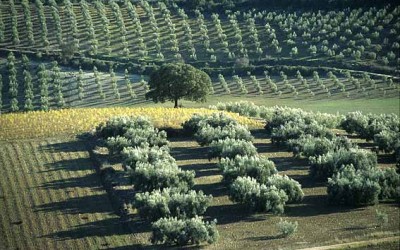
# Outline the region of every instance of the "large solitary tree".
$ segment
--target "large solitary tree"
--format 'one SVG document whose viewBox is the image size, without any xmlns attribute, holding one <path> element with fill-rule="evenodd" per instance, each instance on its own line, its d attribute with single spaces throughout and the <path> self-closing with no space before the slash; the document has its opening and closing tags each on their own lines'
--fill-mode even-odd
<svg viewBox="0 0 400 250">
<path fill-rule="evenodd" d="M 149 82 L 150 91 L 146 95 L 146 99 L 151 99 L 155 102 L 161 102 L 170 101 L 174 102 L 176 108 L 178 108 L 178 101 L 182 99 L 199 102 L 205 102 L 207 97 L 212 91 L 212 86 L 210 77 L 204 72 L 190 65 L 181 63 L 175 64 L 167 64 L 151 74 Z"/>
</svg>

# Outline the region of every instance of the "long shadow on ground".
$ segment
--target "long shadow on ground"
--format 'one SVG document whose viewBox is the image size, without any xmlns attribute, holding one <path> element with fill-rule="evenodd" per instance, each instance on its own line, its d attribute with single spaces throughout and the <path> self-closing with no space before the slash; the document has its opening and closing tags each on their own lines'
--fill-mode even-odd
<svg viewBox="0 0 400 250">
<path fill-rule="evenodd" d="M 100 237 L 116 235 L 126 235 L 131 233 L 127 225 L 121 223 L 120 219 L 117 217 L 113 218 L 85 223 L 63 231 L 59 231 L 45 236 L 43 237 L 54 238 L 61 240 L 74 239 L 78 239 L 88 237 L 94 237 L 92 236 Z"/>
<path fill-rule="evenodd" d="M 40 150 L 54 152 L 74 152 L 87 151 L 88 149 L 87 145 L 83 142 L 85 141 L 72 140 L 74 141 L 69 141 L 57 143 L 53 143 L 40 147 Z"/>
<path fill-rule="evenodd" d="M 180 167 L 184 170 L 192 170 L 196 172 L 196 177 L 204 177 L 208 176 L 217 175 L 221 173 L 216 164 L 210 163 L 202 163 L 198 164 L 194 164 L 180 165 Z"/>
<path fill-rule="evenodd" d="M 79 171 L 92 170 L 94 169 L 93 164 L 88 158 L 76 158 L 78 159 L 74 159 L 62 160 L 52 163 L 45 164 L 46 170 L 39 171 L 39 173 L 43 173 L 48 172 L 63 170 L 70 171 Z"/>
<path fill-rule="evenodd" d="M 99 213 L 112 212 L 105 205 L 104 207 L 104 202 L 109 202 L 108 194 L 104 193 L 102 194 L 94 195 L 78 197 L 70 198 L 66 200 L 48 203 L 35 207 L 35 211 L 42 211 L 46 212 L 55 211 L 60 211 L 67 214 Z"/>
<path fill-rule="evenodd" d="M 298 204 L 293 204 L 285 206 L 285 215 L 292 217 L 305 217 L 321 215 L 339 213 L 345 213 L 363 209 L 364 208 L 359 208 L 339 206 L 334 206 L 328 203 L 327 196 L 325 195 L 309 195 L 305 196 L 302 202 Z"/>
<path fill-rule="evenodd" d="M 102 189 L 97 180 L 98 177 L 96 173 L 92 173 L 84 176 L 76 177 L 72 177 L 67 179 L 63 179 L 51 181 L 43 184 L 37 187 L 44 189 L 61 189 L 82 188 L 89 188 L 92 190 L 100 190 Z"/>
<path fill-rule="evenodd" d="M 207 159 L 208 151 L 208 147 L 204 147 L 196 146 L 194 147 L 175 147 L 171 148 L 171 154 L 177 161 L 186 160 L 206 159 Z"/>
</svg>

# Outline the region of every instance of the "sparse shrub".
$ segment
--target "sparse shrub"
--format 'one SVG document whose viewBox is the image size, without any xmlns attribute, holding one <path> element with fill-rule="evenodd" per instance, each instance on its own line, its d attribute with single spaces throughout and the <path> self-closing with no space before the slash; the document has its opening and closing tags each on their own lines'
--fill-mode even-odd
<svg viewBox="0 0 400 250">
<path fill-rule="evenodd" d="M 285 175 L 284 175 L 275 174 L 267 178 L 266 182 L 264 183 L 267 187 L 271 187 L 274 186 L 280 190 L 284 191 L 288 197 L 287 203 L 292 203 L 301 201 L 303 199 L 304 195 L 303 191 L 302 191 L 300 183 L 289 177 Z"/>
<path fill-rule="evenodd" d="M 238 124 L 229 124 L 225 126 L 221 127 L 213 127 L 207 124 L 205 126 L 201 127 L 195 135 L 196 140 L 201 146 L 208 145 L 213 141 L 222 140 L 228 138 L 241 140 L 252 141 L 253 138 L 249 130 L 245 126 Z"/>
<path fill-rule="evenodd" d="M 344 165 L 352 164 L 355 169 L 366 170 L 376 167 L 377 163 L 377 158 L 376 154 L 370 151 L 363 149 L 358 149 L 354 148 L 349 150 L 344 149 L 340 149 L 336 151 L 330 152 L 326 154 L 314 157 L 310 157 L 310 174 L 314 177 L 318 179 L 324 180 L 329 177 L 338 172 L 341 166 Z"/>
<path fill-rule="evenodd" d="M 384 212 L 377 209 L 375 211 L 376 219 L 378 223 L 379 226 L 382 227 L 383 227 L 388 224 L 389 219 L 388 218 L 388 214 Z"/>
<path fill-rule="evenodd" d="M 173 189 L 167 188 L 163 190 L 155 190 L 151 192 L 139 193 L 135 194 L 134 206 L 138 209 L 141 216 L 149 220 L 154 221 L 164 217 L 191 218 L 204 213 L 210 204 L 212 199 L 212 195 L 204 195 L 202 191 L 197 192 L 193 190 L 186 193 L 181 193 Z"/>
<path fill-rule="evenodd" d="M 284 212 L 284 206 L 288 198 L 284 191 L 278 189 L 274 186 L 267 187 L 267 186 L 263 184 L 259 184 L 256 180 L 250 177 L 238 177 L 232 184 L 230 188 L 230 199 L 235 202 L 238 202 L 244 204 L 255 211 L 260 212 L 271 212 L 275 214 L 279 214 Z"/>
<path fill-rule="evenodd" d="M 378 203 L 378 199 L 381 189 L 378 180 L 379 171 L 373 169 L 367 170 L 357 169 L 351 164 L 349 165 L 344 165 L 333 177 L 328 179 L 328 183 L 327 192 L 329 201 L 334 204 L 340 204 L 356 206 L 371 205 Z"/>
<path fill-rule="evenodd" d="M 256 156 L 241 156 L 239 155 L 232 159 L 228 158 L 222 158 L 218 166 L 222 170 L 224 179 L 228 184 L 232 183 L 237 177 L 242 176 L 248 176 L 256 179 L 260 183 L 265 183 L 270 176 L 277 173 L 274 162 L 271 161 L 264 157 Z"/>
<path fill-rule="evenodd" d="M 400 132 L 400 121 L 395 114 L 384 114 L 378 115 L 370 114 L 364 115 L 360 112 L 349 112 L 346 116 L 341 125 L 348 133 L 356 133 L 367 140 L 371 140 L 374 139 L 374 136 L 385 130 L 390 130 L 396 132 Z"/>
<path fill-rule="evenodd" d="M 283 237 L 287 237 L 292 235 L 296 233 L 297 231 L 298 225 L 298 221 L 292 222 L 285 220 L 280 219 L 280 222 L 277 223 L 277 227 L 279 234 L 283 236 Z"/>
<path fill-rule="evenodd" d="M 107 138 L 106 142 L 106 146 L 108 149 L 110 154 L 112 155 L 116 155 L 120 153 L 125 147 L 131 146 L 131 143 L 129 139 L 125 137 L 121 136 L 116 136 L 118 137 L 111 137 Z"/>
<path fill-rule="evenodd" d="M 387 153 L 393 152 L 395 150 L 396 146 L 400 144 L 400 133 L 389 130 L 384 130 L 379 133 L 380 134 L 375 134 L 374 139 L 374 143 L 378 145 L 379 149 L 382 150 Z"/>
<path fill-rule="evenodd" d="M 219 127 L 224 127 L 230 124 L 234 125 L 238 125 L 237 121 L 232 118 L 231 118 L 224 113 L 222 112 L 218 112 L 220 113 L 213 113 L 212 115 L 208 116 L 203 116 L 198 114 L 194 114 L 190 119 L 182 124 L 182 126 L 186 133 L 191 134 L 195 134 L 202 127 L 208 125 L 214 128 Z"/>
<path fill-rule="evenodd" d="M 223 140 L 214 141 L 210 144 L 210 148 L 208 152 L 208 157 L 209 159 L 216 158 L 233 158 L 237 156 L 238 155 L 244 156 L 245 155 L 249 156 L 253 156 L 257 154 L 257 151 L 254 145 L 250 142 L 243 140 L 239 140 L 228 138 Z"/>
<path fill-rule="evenodd" d="M 381 190 L 379 197 L 381 199 L 395 199 L 400 200 L 400 174 L 396 172 L 397 171 L 393 168 L 386 168 L 382 170 L 376 170 L 379 171 L 379 180 L 378 180 Z"/>
<path fill-rule="evenodd" d="M 137 163 L 148 163 L 152 164 L 161 161 L 165 162 L 166 161 L 171 163 L 171 164 L 175 163 L 175 159 L 170 155 L 168 147 L 149 147 L 148 145 L 143 147 L 125 147 L 122 152 L 123 166 L 127 169 L 131 170 L 135 170 Z"/>
<path fill-rule="evenodd" d="M 284 143 L 286 144 L 289 139 L 297 139 L 304 135 L 308 134 L 317 137 L 332 139 L 334 135 L 329 129 L 315 122 L 307 124 L 303 123 L 300 121 L 296 122 L 292 121 L 273 129 L 271 135 L 271 139 L 272 143 L 276 143 L 279 144 Z"/>
<path fill-rule="evenodd" d="M 364 116 L 361 112 L 355 111 L 357 112 L 351 112 L 347 113 L 345 119 L 342 121 L 341 126 L 344 129 L 349 133 L 357 133 L 366 127 L 368 123 L 368 120 L 366 116 Z"/>
<path fill-rule="evenodd" d="M 176 163 L 160 160 L 162 161 L 157 161 L 152 164 L 148 163 L 137 162 L 136 167 L 134 171 L 130 171 L 131 180 L 134 186 L 135 190 L 140 191 L 149 191 L 157 189 L 172 188 L 176 188 L 183 191 L 186 191 L 191 188 L 194 184 L 194 178 L 195 174 L 194 171 L 185 171 L 179 168 Z"/>
<path fill-rule="evenodd" d="M 175 244 L 180 246 L 189 244 L 194 244 L 198 245 L 202 242 L 206 242 L 211 244 L 217 241 L 219 236 L 216 226 L 216 220 L 209 222 L 204 222 L 201 217 L 196 217 L 189 219 L 166 218 L 162 218 L 152 224 L 152 231 L 151 242 L 154 244 L 158 243 Z"/>
<path fill-rule="evenodd" d="M 339 136 L 341 137 L 333 137 L 333 139 L 329 139 L 324 137 L 320 138 L 321 137 L 315 137 L 311 135 L 307 134 L 302 136 L 298 139 L 293 139 L 289 140 L 287 144 L 289 149 L 293 152 L 295 156 L 300 155 L 306 157 L 317 156 L 325 154 L 331 151 L 335 151 L 341 148 L 348 149 L 356 147 L 347 137 Z"/>
<path fill-rule="evenodd" d="M 101 137 L 105 139 L 109 137 L 123 136 L 127 131 L 128 129 L 133 128 L 144 129 L 149 128 L 153 128 L 151 121 L 146 117 L 138 116 L 140 117 L 116 116 L 118 117 L 113 117 L 96 127 L 96 134 Z"/>
</svg>

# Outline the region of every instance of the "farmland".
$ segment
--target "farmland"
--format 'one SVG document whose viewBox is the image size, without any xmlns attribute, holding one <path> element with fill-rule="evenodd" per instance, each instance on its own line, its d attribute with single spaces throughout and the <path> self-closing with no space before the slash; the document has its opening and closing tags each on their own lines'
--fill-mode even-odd
<svg viewBox="0 0 400 250">
<path fill-rule="evenodd" d="M 0 0 L 0 240 L 0 249 L 163 249 L 168 248 L 243 249 L 397 249 L 400 241 L 399 199 L 400 195 L 400 80 L 399 75 L 400 7 L 390 1 L 324 1 L 272 1 L 268 4 L 258 0 L 190 1 L 110 0 Z M 211 83 L 206 102 L 193 102 L 202 99 L 181 95 L 175 109 L 168 94 L 152 101 L 149 95 L 156 88 L 155 73 L 163 70 L 168 63 L 179 65 L 188 64 L 208 74 Z M 162 75 L 162 83 L 176 78 Z"/>
<path fill-rule="evenodd" d="M 121 226 L 118 216 L 112 214 L 113 210 L 112 205 L 107 198 L 107 193 L 103 190 L 87 151 L 84 143 L 75 140 L 57 139 L 47 139 L 43 140 L 23 140 L 16 142 L 1 142 L 1 206 L 2 249 L 57 249 L 67 246 L 78 249 L 89 248 L 104 248 L 122 246 L 132 242 L 130 234 Z"/>
</svg>

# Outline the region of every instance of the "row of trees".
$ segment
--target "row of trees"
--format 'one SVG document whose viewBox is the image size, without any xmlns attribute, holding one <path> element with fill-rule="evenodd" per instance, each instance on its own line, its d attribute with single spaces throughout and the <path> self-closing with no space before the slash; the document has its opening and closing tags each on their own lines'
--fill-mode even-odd
<svg viewBox="0 0 400 250">
<path fill-rule="evenodd" d="M 152 235 L 151 242 L 156 243 L 165 243 L 183 245 L 205 242 L 212 243 L 218 239 L 218 232 L 216 228 L 216 221 L 206 222 L 200 217 L 210 204 L 212 199 L 212 195 L 204 195 L 202 191 L 197 192 L 191 189 L 194 183 L 194 171 L 184 171 L 179 168 L 175 160 L 169 153 L 168 142 L 166 133 L 155 128 L 146 117 L 115 117 L 97 127 L 95 134 L 105 140 L 110 153 L 122 156 L 124 168 L 128 170 L 136 193 L 133 204 L 139 211 L 140 216 L 152 223 Z"/>
<path fill-rule="evenodd" d="M 286 176 L 278 175 L 274 163 L 265 158 L 258 155 L 256 149 L 252 143 L 253 138 L 247 128 L 239 124 L 234 120 L 223 113 L 215 113 L 210 116 L 205 116 L 195 115 L 182 125 L 185 132 L 193 135 L 201 146 L 209 145 L 210 147 L 208 155 L 209 159 L 216 158 L 220 160 L 218 164 L 223 173 L 224 181 L 230 188 L 230 197 L 233 201 L 245 204 L 249 206 L 256 211 L 260 211 L 278 213 L 283 213 L 286 202 L 299 202 L 304 196 L 299 183 Z"/>
<path fill-rule="evenodd" d="M 399 47 L 397 29 L 400 25 L 396 18 L 400 12 L 398 7 L 391 9 L 387 6 L 379 9 L 375 8 L 324 12 L 310 12 L 292 13 L 277 11 L 270 12 L 251 10 L 244 12 L 239 11 L 233 12 L 227 10 L 226 15 L 213 13 L 208 21 L 200 11 L 196 10 L 197 23 L 201 37 L 201 44 L 197 45 L 190 34 L 192 24 L 183 10 L 176 5 L 172 5 L 182 19 L 181 24 L 186 31 L 184 35 L 190 37 L 187 41 L 189 56 L 193 60 L 197 60 L 196 48 L 204 47 L 207 52 L 207 61 L 216 62 L 219 55 L 226 56 L 232 60 L 244 57 L 257 60 L 283 53 L 293 57 L 300 55 L 307 55 L 323 57 L 332 57 L 339 60 L 346 59 L 358 61 L 362 58 L 386 65 L 394 65 L 399 59 L 395 52 Z M 112 37 L 116 35 L 109 30 L 109 18 L 106 9 L 111 8 L 113 17 L 116 21 L 121 39 L 122 54 L 129 57 L 134 56 L 141 58 L 145 57 L 148 53 L 146 38 L 143 34 L 136 8 L 130 1 L 125 1 L 121 4 L 114 2 L 106 5 L 102 3 L 87 4 L 85 1 L 80 3 L 81 11 L 86 27 L 85 37 L 89 40 L 89 47 L 80 47 L 94 55 L 104 50 L 109 56 L 112 52 L 110 46 Z M 153 6 L 147 2 L 142 1 L 138 4 L 144 9 L 149 18 L 151 28 L 156 39 L 156 46 L 157 56 L 163 61 L 165 52 L 161 50 L 162 43 L 161 38 L 162 28 L 168 29 L 171 43 L 168 49 L 173 55 L 173 59 L 181 60 L 185 55 L 181 54 L 178 34 L 174 31 L 177 24 L 167 6 L 163 3 L 157 3 L 167 25 L 161 28 L 157 26 Z M 49 4 L 55 28 L 57 42 L 62 48 L 63 32 L 59 12 L 62 7 L 70 25 L 71 37 L 74 48 L 79 48 L 77 18 L 70 0 L 64 0 L 64 7 L 59 6 L 52 0 Z M 47 21 L 44 15 L 45 7 L 41 0 L 36 0 L 35 3 L 39 19 L 41 41 L 47 48 L 50 44 L 47 28 Z M 132 56 L 126 26 L 128 22 L 122 14 L 121 8 L 126 8 L 135 27 L 132 29 L 138 39 L 139 53 Z M 100 38 L 98 33 L 96 36 L 90 8 L 95 8 L 99 14 L 106 43 L 103 49 L 98 49 Z M 10 2 L 12 39 L 17 46 L 20 42 L 17 15 L 14 1 Z M 25 14 L 27 37 L 28 42 L 34 41 L 30 7 L 26 0 L 21 3 Z M 212 23 L 219 39 L 210 39 L 208 22 Z M 234 29 L 234 36 L 228 37 L 225 30 Z M 5 33 L 5 25 L 2 33 L 1 23 L 4 19 L 0 16 L 0 35 Z M 249 30 L 244 32 L 240 26 L 247 25 Z M 384 25 L 391 28 L 384 29 Z"/>
<path fill-rule="evenodd" d="M 309 158 L 311 176 L 320 180 L 328 180 L 328 198 L 333 204 L 360 205 L 376 204 L 381 199 L 391 199 L 400 197 L 397 187 L 400 183 L 400 177 L 393 168 L 381 170 L 377 167 L 377 155 L 369 150 L 360 149 L 346 137 L 336 137 L 327 126 L 344 128 L 349 132 L 359 131 L 363 133 L 363 138 L 370 139 L 376 137 L 377 142 L 382 138 L 380 145 L 389 152 L 393 152 L 398 145 L 398 129 L 400 125 L 396 115 L 371 116 L 369 120 L 358 113 L 349 113 L 345 119 L 340 118 L 338 122 L 332 123 L 327 120 L 312 118 L 309 114 L 290 109 L 284 109 L 279 112 L 273 112 L 268 121 L 266 128 L 271 137 L 272 142 L 288 147 L 297 157 L 304 156 Z"/>
<path fill-rule="evenodd" d="M 18 60 L 12 52 L 8 55 L 5 67 L 5 76 L 2 80 L 4 93 L 7 93 L 7 98 L 2 99 L 2 108 L 6 99 L 10 106 L 7 109 L 13 112 L 21 110 L 30 111 L 35 109 L 48 110 L 52 107 L 62 108 L 66 107 L 66 102 L 65 95 L 71 95 L 71 93 L 76 93 L 76 97 L 80 100 L 84 99 L 86 94 L 88 82 L 93 80 L 100 98 L 104 100 L 106 97 L 106 93 L 104 83 L 109 83 L 116 99 L 121 98 L 121 84 L 112 67 L 110 67 L 110 73 L 109 77 L 102 76 L 96 67 L 93 68 L 93 76 L 87 77 L 88 73 L 83 71 L 81 67 L 75 74 L 63 72 L 57 62 L 35 64 L 24 54 Z M 137 97 L 135 90 L 139 88 L 146 93 L 149 89 L 148 85 L 143 75 L 139 81 L 133 84 L 131 78 L 131 76 L 126 68 L 123 78 L 126 89 L 131 99 L 136 99 Z M 37 102 L 34 98 L 38 98 Z"/>
<path fill-rule="evenodd" d="M 399 118 L 393 114 L 389 115 L 363 115 L 358 112 L 350 113 L 345 116 L 307 112 L 297 109 L 276 107 L 272 108 L 260 106 L 245 102 L 239 103 L 221 103 L 214 108 L 222 110 L 226 110 L 249 116 L 258 116 L 267 120 L 266 131 L 271 137 L 274 143 L 278 143 L 285 146 L 294 153 L 295 157 L 305 157 L 309 159 L 310 167 L 310 175 L 319 180 L 327 181 L 329 201 L 333 204 L 344 204 L 357 206 L 375 204 L 380 200 L 391 199 L 400 197 L 398 186 L 400 185 L 400 176 L 394 168 L 380 169 L 377 165 L 377 157 L 375 153 L 364 149 L 360 149 L 346 137 L 334 135 L 330 129 L 335 128 L 345 129 L 349 133 L 357 133 L 363 138 L 374 141 L 379 149 L 389 153 L 394 153 L 398 162 L 399 156 Z"/>
</svg>

